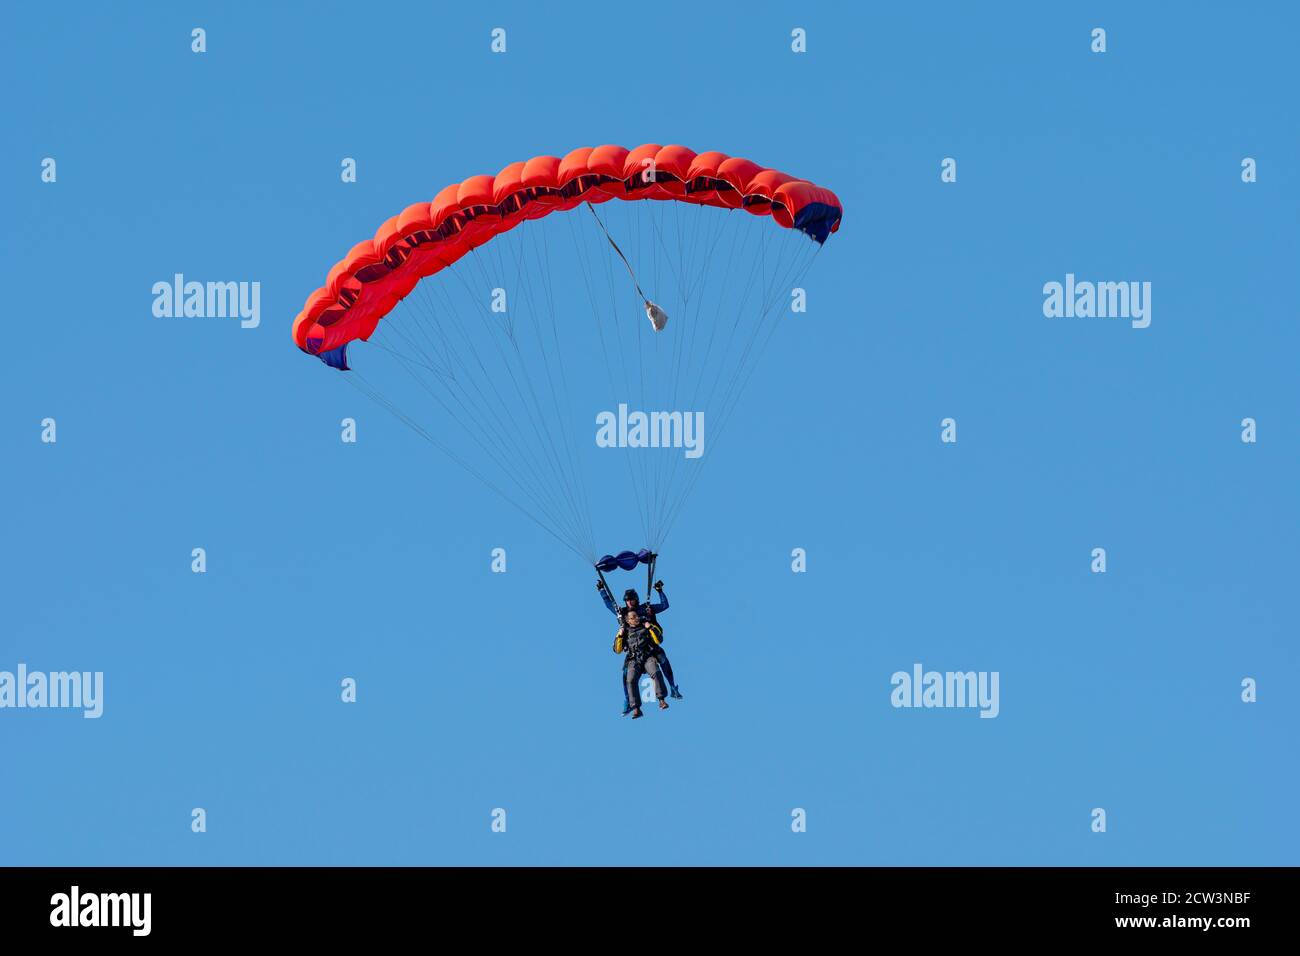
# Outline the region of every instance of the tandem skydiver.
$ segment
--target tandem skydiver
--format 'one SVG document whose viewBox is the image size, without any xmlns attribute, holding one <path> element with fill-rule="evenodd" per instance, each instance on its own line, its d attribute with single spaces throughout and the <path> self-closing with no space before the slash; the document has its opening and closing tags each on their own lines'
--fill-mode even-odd
<svg viewBox="0 0 1300 956">
<path fill-rule="evenodd" d="M 613 647 L 614 653 L 625 653 L 624 671 L 626 707 L 634 719 L 642 718 L 639 682 L 642 674 L 648 674 L 653 680 L 659 709 L 668 709 L 667 692 L 656 652 L 659 646 L 656 637 L 662 633 L 657 624 L 642 619 L 638 607 L 631 607 L 622 614 L 623 624 L 616 637 Z"/>
<path fill-rule="evenodd" d="M 637 591 L 630 588 L 624 592 L 624 607 L 620 608 L 615 603 L 602 578 L 597 583 L 597 589 L 608 609 L 618 617 L 620 622 L 620 630 L 624 625 L 625 615 L 632 610 L 637 610 L 639 616 L 643 621 L 657 625 L 657 615 L 670 607 L 661 581 L 655 582 L 654 587 L 660 600 L 656 604 L 641 603 Z M 667 655 L 660 644 L 656 642 L 654 646 L 654 657 L 661 667 L 672 697 L 676 699 L 683 699 L 674 677 L 672 667 Z M 624 716 L 633 709 L 626 701 L 623 711 Z M 626 679 L 626 666 L 620 688 L 622 689 Z M 662 641 L 662 630 L 658 639 Z"/>
</svg>

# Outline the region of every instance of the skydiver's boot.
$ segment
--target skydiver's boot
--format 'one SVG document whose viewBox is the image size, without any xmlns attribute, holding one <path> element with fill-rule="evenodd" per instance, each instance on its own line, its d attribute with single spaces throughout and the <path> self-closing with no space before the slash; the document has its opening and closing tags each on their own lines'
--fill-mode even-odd
<svg viewBox="0 0 1300 956">
<path fill-rule="evenodd" d="M 676 685 L 670 685 L 670 696 L 674 699 L 680 700 L 684 698 L 679 689 Z"/>
<path fill-rule="evenodd" d="M 669 706 L 666 700 L 661 697 L 658 701 L 658 706 L 660 710 L 665 710 L 669 708 Z"/>
<path fill-rule="evenodd" d="M 639 706 L 632 709 L 632 719 L 638 719 L 644 716 Z"/>
<path fill-rule="evenodd" d="M 621 716 L 626 717 L 630 713 L 632 709 L 632 705 L 625 700 Z"/>
</svg>

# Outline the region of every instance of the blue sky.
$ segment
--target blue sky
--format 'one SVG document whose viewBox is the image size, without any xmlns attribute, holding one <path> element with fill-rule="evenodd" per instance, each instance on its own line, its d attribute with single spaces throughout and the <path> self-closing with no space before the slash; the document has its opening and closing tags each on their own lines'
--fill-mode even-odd
<svg viewBox="0 0 1300 956">
<path fill-rule="evenodd" d="M 0 170 L 10 307 L 0 419 L 6 501 L 0 669 L 104 671 L 105 714 L 0 710 L 0 862 L 15 864 L 1294 864 L 1297 860 L 1294 558 L 1300 526 L 1296 367 L 1297 156 L 1293 9 L 1108 5 L 738 5 L 701 16 L 697 4 L 550 9 L 531 4 L 417 5 L 389 15 L 342 4 L 236 3 L 14 10 L 0 43 L 9 101 Z M 846 216 L 806 279 L 810 310 L 782 327 L 663 553 L 669 650 L 687 700 L 632 724 L 617 717 L 609 616 L 597 602 L 590 568 L 291 344 L 288 324 L 332 264 L 387 217 L 455 180 L 531 156 L 604 143 L 674 142 L 747 156 L 835 189 Z M 261 282 L 261 324 L 154 318 L 150 287 L 174 274 Z M 918 662 L 932 669 L 999 672 L 1001 714 L 891 708 L 889 676 Z M 1153 323 L 1044 318 L 1042 285 L 1065 277 L 1152 282 Z M 641 546 L 605 497 L 596 521 L 601 551 Z M 338 421 L 358 417 L 362 440 L 341 444 Z M 338 703 L 341 678 L 359 681 L 359 703 Z M 358 159 L 359 182 L 339 183 L 342 157 Z M 489 30 L 507 29 L 508 53 L 490 54 Z M 958 444 L 939 442 L 939 421 L 957 419 Z M 508 550 L 509 573 L 489 573 L 494 547 Z M 207 549 L 208 573 L 190 573 L 191 548 Z M 208 811 L 208 833 L 190 833 L 191 808 Z M 1108 833 L 1089 832 L 1092 808 L 1107 809 Z M 1094 547 L 1108 550 L 1107 573 L 1088 572 Z M 1258 703 L 1240 702 L 1241 679 L 1258 680 Z M 507 833 L 489 832 L 492 808 L 508 810 Z M 792 28 L 808 30 L 808 53 L 790 52 Z M 940 183 L 942 158 L 958 160 L 958 182 Z M 194 26 L 207 29 L 208 53 L 189 51 Z M 1241 182 L 1242 157 L 1258 160 L 1258 183 Z M 1095 26 L 1108 30 L 1108 52 L 1088 51 Z M 39 441 L 43 418 L 58 420 L 57 444 Z M 1258 443 L 1240 441 L 1242 418 L 1258 420 Z M 808 572 L 790 572 L 794 547 L 807 549 Z M 808 832 L 790 832 L 794 807 L 808 811 Z M 58 182 L 40 182 L 45 156 L 57 159 Z"/>
</svg>

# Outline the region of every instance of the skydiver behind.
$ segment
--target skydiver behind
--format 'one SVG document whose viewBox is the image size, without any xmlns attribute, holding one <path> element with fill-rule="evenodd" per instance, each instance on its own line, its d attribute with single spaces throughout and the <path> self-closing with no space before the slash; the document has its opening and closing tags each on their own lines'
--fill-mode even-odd
<svg viewBox="0 0 1300 956">
<path fill-rule="evenodd" d="M 597 589 L 608 609 L 618 617 L 620 622 L 620 630 L 624 625 L 625 615 L 631 610 L 637 610 L 639 616 L 643 621 L 657 625 L 657 615 L 670 607 L 661 581 L 656 581 L 654 587 L 660 600 L 653 604 L 640 602 L 638 592 L 630 588 L 624 592 L 624 607 L 620 608 L 616 605 L 603 580 L 597 582 Z M 679 700 L 684 698 L 675 682 L 671 663 L 661 644 L 656 642 L 654 655 L 661 668 L 673 698 Z M 625 717 L 632 709 L 625 699 L 622 713 Z M 625 684 L 626 670 L 622 676 Z"/>
<path fill-rule="evenodd" d="M 623 613 L 624 624 L 617 634 L 613 648 L 615 653 L 626 653 L 624 667 L 626 700 L 633 719 L 642 718 L 639 682 L 642 674 L 648 674 L 654 682 L 659 709 L 668 709 L 667 693 L 661 669 L 655 654 L 656 645 L 649 622 L 642 619 L 637 608 L 633 606 Z"/>
</svg>

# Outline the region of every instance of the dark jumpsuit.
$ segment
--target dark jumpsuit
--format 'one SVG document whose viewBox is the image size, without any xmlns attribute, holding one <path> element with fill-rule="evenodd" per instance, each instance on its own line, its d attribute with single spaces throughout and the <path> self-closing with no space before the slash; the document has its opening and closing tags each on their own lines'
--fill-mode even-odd
<svg viewBox="0 0 1300 956">
<path fill-rule="evenodd" d="M 656 699 L 663 701 L 667 695 L 662 672 L 655 654 L 656 645 L 653 641 L 650 630 L 643 624 L 639 624 L 635 629 L 627 628 L 623 635 L 623 646 L 626 651 L 624 667 L 625 681 L 625 697 L 630 710 L 640 706 L 640 696 L 639 683 L 642 674 L 648 674 L 654 682 Z"/>
<path fill-rule="evenodd" d="M 669 601 L 661 589 L 658 593 L 662 600 L 654 605 L 643 601 L 638 607 L 638 612 L 642 620 L 654 621 L 657 614 L 669 608 Z M 671 663 L 661 645 L 655 645 L 655 657 L 662 669 L 668 685 L 676 692 L 676 686 Z M 628 608 L 616 605 L 608 591 L 601 590 L 600 594 L 606 606 L 618 619 L 621 627 L 623 623 L 623 615 Z M 626 660 L 621 682 L 621 692 L 626 682 Z"/>
</svg>

